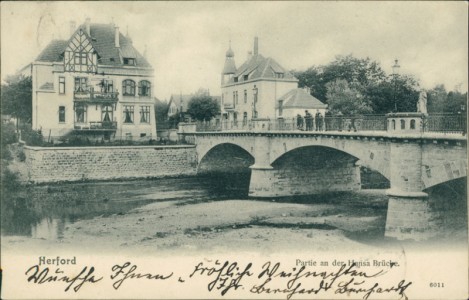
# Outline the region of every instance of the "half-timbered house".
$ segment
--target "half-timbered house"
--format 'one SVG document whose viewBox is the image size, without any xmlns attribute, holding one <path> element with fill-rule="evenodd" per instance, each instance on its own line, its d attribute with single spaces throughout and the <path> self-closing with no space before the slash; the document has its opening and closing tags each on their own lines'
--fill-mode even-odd
<svg viewBox="0 0 469 300">
<path fill-rule="evenodd" d="M 30 66 L 33 84 L 33 95 L 32 104 L 33 116 L 32 125 L 34 130 L 42 130 L 43 136 L 61 137 L 71 134 L 85 134 L 106 139 L 128 139 L 137 140 L 156 139 L 156 130 L 154 113 L 153 82 L 153 69 L 146 59 L 134 47 L 130 38 L 120 33 L 118 26 L 113 24 L 94 24 L 88 20 L 76 29 L 71 23 L 71 35 L 69 40 L 52 40 Z"/>
</svg>

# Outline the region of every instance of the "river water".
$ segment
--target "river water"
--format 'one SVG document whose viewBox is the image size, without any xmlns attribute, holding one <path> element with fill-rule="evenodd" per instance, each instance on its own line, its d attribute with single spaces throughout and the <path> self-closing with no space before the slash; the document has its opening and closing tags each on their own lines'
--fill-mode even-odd
<svg viewBox="0 0 469 300">
<path fill-rule="evenodd" d="M 124 215 L 136 208 L 140 208 L 155 202 L 176 201 L 180 204 L 189 205 L 203 202 L 220 201 L 235 199 L 248 199 L 249 176 L 241 175 L 226 177 L 221 176 L 211 177 L 171 178 L 144 180 L 84 183 L 75 183 L 33 186 L 29 185 L 19 191 L 5 192 L 2 198 L 1 231 L 2 236 L 19 236 L 51 240 L 59 240 L 63 237 L 65 228 L 76 221 L 115 215 Z M 321 212 L 324 217 L 341 215 L 344 219 L 361 217 L 373 219 L 372 229 L 349 229 L 345 225 L 342 229 L 347 238 L 369 244 L 374 244 L 386 241 L 384 236 L 388 198 L 385 194 L 385 190 L 363 190 L 358 192 L 338 193 L 304 197 L 293 197 L 278 199 L 259 199 L 255 201 L 272 201 L 314 205 L 330 204 L 333 209 L 328 209 Z M 467 223 L 466 186 L 464 180 L 438 187 L 430 192 L 430 198 L 434 204 L 435 218 L 440 218 L 445 231 L 442 236 L 467 236 Z M 328 226 L 315 226 L 320 229 L 331 230 Z"/>
</svg>

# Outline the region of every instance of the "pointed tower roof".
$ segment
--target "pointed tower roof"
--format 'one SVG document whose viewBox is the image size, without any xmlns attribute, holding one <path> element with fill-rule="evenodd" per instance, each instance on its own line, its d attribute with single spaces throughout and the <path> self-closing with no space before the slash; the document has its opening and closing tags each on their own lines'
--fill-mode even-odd
<svg viewBox="0 0 469 300">
<path fill-rule="evenodd" d="M 225 75 L 234 74 L 236 73 L 236 67 L 234 59 L 234 53 L 232 49 L 231 48 L 231 40 L 229 44 L 229 49 L 226 51 L 226 55 L 224 67 L 222 72 L 224 76 Z"/>
</svg>

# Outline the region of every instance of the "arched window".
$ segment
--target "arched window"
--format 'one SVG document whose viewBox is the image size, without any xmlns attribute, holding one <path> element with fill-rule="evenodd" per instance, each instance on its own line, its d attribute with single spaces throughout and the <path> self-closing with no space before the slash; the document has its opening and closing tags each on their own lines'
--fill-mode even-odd
<svg viewBox="0 0 469 300">
<path fill-rule="evenodd" d="M 139 92 L 139 96 L 151 96 L 151 84 L 149 81 L 143 80 L 141 81 L 140 81 L 138 86 Z"/>
<path fill-rule="evenodd" d="M 410 122 L 410 129 L 415 129 L 416 123 L 416 122 L 413 118 Z"/>
<path fill-rule="evenodd" d="M 392 123 L 392 129 L 395 130 L 396 128 L 396 122 L 393 118 Z"/>
<path fill-rule="evenodd" d="M 123 95 L 128 96 L 135 96 L 135 82 L 132 80 L 128 79 L 123 81 L 122 86 Z"/>
<path fill-rule="evenodd" d="M 400 122 L 400 124 L 401 130 L 405 129 L 405 120 L 401 119 Z"/>
</svg>

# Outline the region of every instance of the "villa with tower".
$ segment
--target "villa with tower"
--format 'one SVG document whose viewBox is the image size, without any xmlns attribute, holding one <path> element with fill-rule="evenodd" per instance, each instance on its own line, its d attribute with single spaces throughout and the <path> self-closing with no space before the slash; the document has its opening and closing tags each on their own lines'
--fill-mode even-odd
<svg viewBox="0 0 469 300">
<path fill-rule="evenodd" d="M 244 126 L 248 121 L 258 119 L 266 119 L 293 118 L 298 114 L 304 115 L 305 110 L 321 113 L 324 117 L 327 106 L 313 96 L 307 91 L 298 87 L 298 79 L 272 58 L 263 56 L 259 52 L 259 39 L 255 36 L 253 51 L 249 52 L 247 60 L 240 67 L 236 67 L 233 50 L 231 48 L 231 42 L 226 54 L 225 62 L 221 76 L 221 84 L 222 96 L 221 101 L 222 119 L 229 122 L 237 127 Z"/>
<path fill-rule="evenodd" d="M 153 90 L 153 69 L 144 56 L 135 49 L 129 36 L 124 36 L 116 24 L 93 24 L 88 17 L 85 23 L 76 28 L 74 21 L 70 25 L 70 38 L 66 40 L 52 40 L 28 68 L 23 69 L 23 74 L 32 76 L 33 93 L 32 106 L 32 129 L 41 130 L 44 136 L 61 137 L 71 133 L 97 137 L 107 140 L 118 139 L 126 139 L 139 140 L 156 139 Z"/>
</svg>

